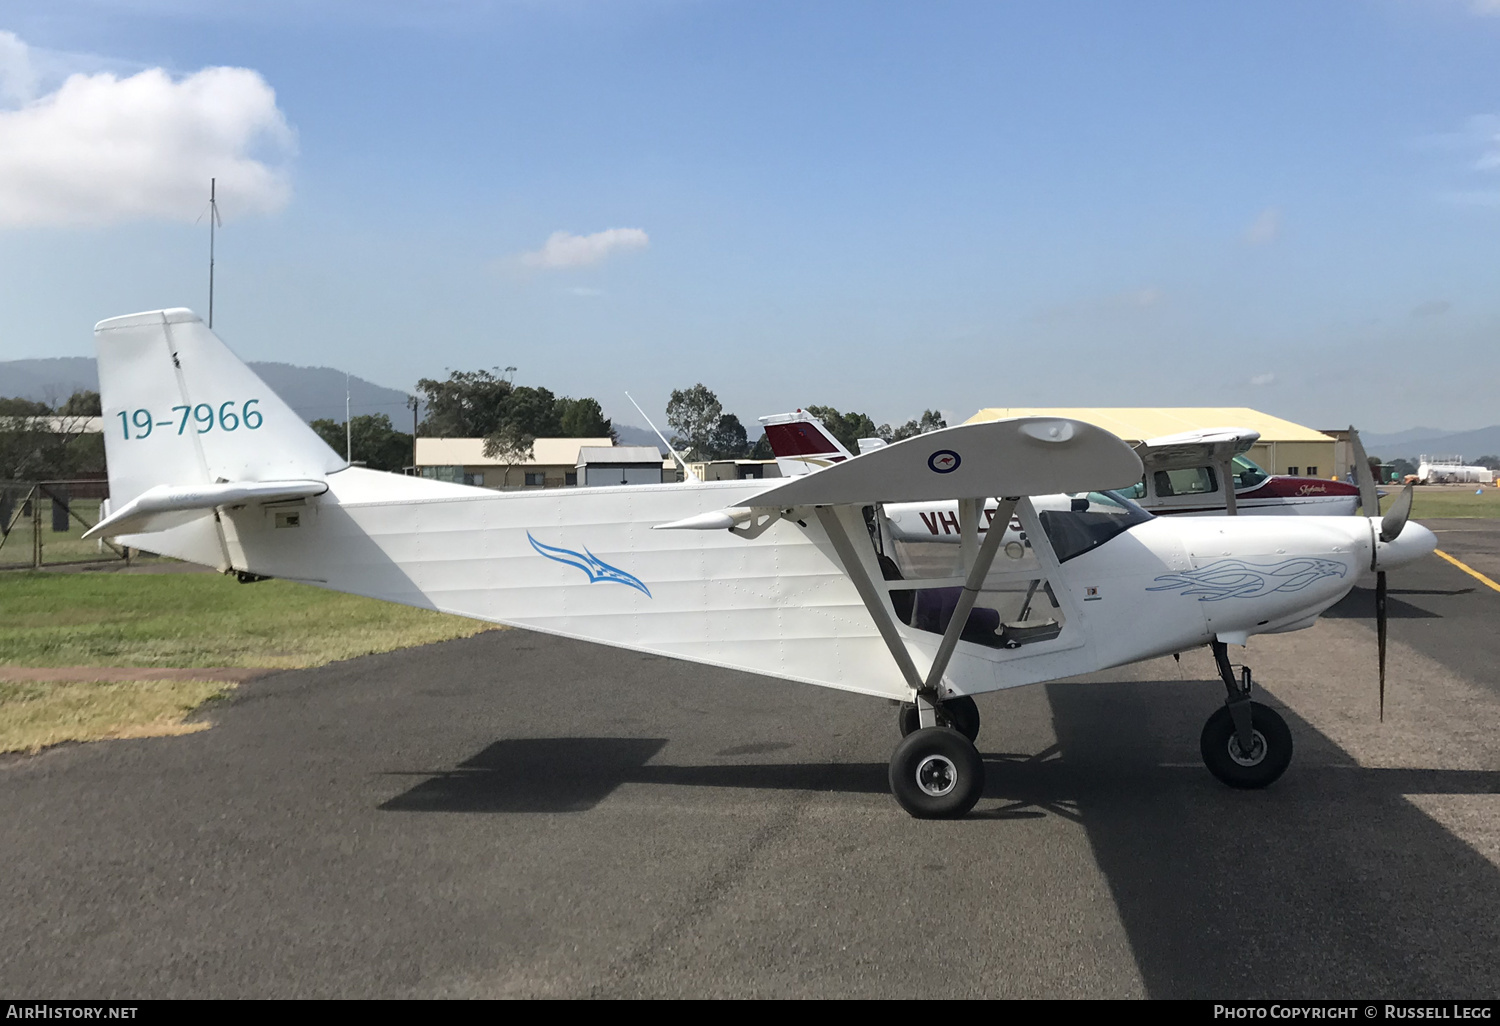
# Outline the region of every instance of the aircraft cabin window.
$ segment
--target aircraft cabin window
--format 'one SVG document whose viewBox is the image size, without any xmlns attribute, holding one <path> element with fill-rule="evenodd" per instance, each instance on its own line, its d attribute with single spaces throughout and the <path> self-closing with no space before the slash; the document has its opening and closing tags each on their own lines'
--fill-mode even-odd
<svg viewBox="0 0 1500 1026">
<path fill-rule="evenodd" d="M 1234 476 L 1234 486 L 1238 491 L 1255 487 L 1267 479 L 1270 475 L 1256 464 L 1244 456 L 1236 456 L 1232 461 Z"/>
<path fill-rule="evenodd" d="M 1190 468 L 1155 472 L 1154 477 L 1156 492 L 1159 497 L 1166 497 L 1212 493 L 1218 490 L 1217 478 L 1212 468 L 1206 467 Z"/>
</svg>

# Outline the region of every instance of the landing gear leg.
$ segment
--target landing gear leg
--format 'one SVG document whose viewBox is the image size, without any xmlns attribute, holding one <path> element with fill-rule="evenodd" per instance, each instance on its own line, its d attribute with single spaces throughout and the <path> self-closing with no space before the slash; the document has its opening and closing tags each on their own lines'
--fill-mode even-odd
<svg viewBox="0 0 1500 1026">
<path fill-rule="evenodd" d="M 956 730 L 972 742 L 976 742 L 980 729 L 980 715 L 977 705 L 972 697 L 964 695 L 949 698 L 934 706 L 928 703 L 933 715 L 933 722 L 927 725 L 946 726 Z M 898 728 L 903 738 L 924 726 L 918 704 L 902 702 L 898 712 Z"/>
<path fill-rule="evenodd" d="M 1227 644 L 1216 639 L 1212 644 L 1215 661 L 1228 692 L 1225 705 L 1209 718 L 1200 737 L 1200 749 L 1206 767 L 1220 780 L 1231 787 L 1253 789 L 1266 787 L 1280 777 L 1289 764 L 1292 753 L 1292 733 L 1276 710 L 1250 700 L 1252 681 L 1249 668 L 1244 666 L 1240 680 L 1236 680 L 1228 659 Z"/>
</svg>

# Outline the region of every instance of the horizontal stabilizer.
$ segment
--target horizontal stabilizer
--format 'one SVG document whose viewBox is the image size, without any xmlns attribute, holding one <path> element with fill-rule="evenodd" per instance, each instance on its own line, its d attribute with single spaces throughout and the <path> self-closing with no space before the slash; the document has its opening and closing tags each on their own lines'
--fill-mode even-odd
<svg viewBox="0 0 1500 1026">
<path fill-rule="evenodd" d="M 1142 462 L 1125 442 L 1101 428 L 1076 420 L 1046 417 L 1028 417 L 955 426 L 904 440 L 774 487 L 741 503 L 748 507 L 780 507 L 922 501 L 1003 496 L 1028 496 L 1127 487 L 1142 478 Z"/>
<path fill-rule="evenodd" d="M 327 481 L 298 480 L 294 481 L 250 482 L 182 486 L 160 485 L 149 489 L 84 533 L 83 539 L 160 531 L 179 526 L 220 507 L 280 501 L 311 497 L 327 491 Z"/>
</svg>

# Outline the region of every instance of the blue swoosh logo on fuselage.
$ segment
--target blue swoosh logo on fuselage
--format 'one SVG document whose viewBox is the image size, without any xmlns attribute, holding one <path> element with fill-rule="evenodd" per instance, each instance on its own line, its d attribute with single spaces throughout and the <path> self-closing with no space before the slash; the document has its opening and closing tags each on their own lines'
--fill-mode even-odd
<svg viewBox="0 0 1500 1026">
<path fill-rule="evenodd" d="M 591 583 L 608 582 L 620 583 L 638 590 L 651 597 L 651 593 L 646 585 L 634 576 L 597 558 L 585 548 L 583 553 L 538 542 L 528 531 L 528 539 L 535 550 L 546 558 L 575 567 L 585 572 Z"/>
</svg>

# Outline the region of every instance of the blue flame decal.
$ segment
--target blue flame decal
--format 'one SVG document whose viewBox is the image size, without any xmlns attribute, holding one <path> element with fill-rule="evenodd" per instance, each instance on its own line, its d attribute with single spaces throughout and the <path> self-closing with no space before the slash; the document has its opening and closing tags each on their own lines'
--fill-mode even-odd
<svg viewBox="0 0 1500 1026">
<path fill-rule="evenodd" d="M 1349 568 L 1342 562 L 1325 558 L 1302 557 L 1285 560 L 1275 564 L 1261 565 L 1235 559 L 1220 560 L 1195 570 L 1159 576 L 1154 580 L 1168 582 L 1146 590 L 1151 591 L 1180 590 L 1179 595 L 1199 595 L 1200 602 L 1239 598 L 1256 597 L 1277 592 L 1294 592 L 1299 591 L 1326 577 L 1345 577 Z"/>
<path fill-rule="evenodd" d="M 570 550 L 540 543 L 528 533 L 528 539 L 535 550 L 544 557 L 578 568 L 586 573 L 591 584 L 603 581 L 620 583 L 636 589 L 652 597 L 646 585 L 633 575 L 601 561 L 585 548 L 583 554 Z"/>
</svg>

